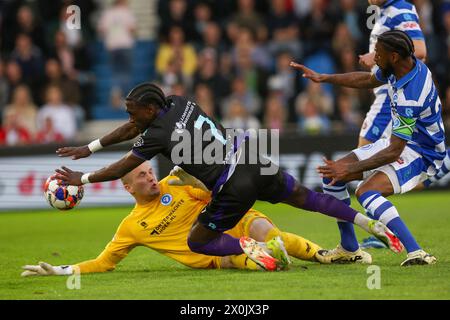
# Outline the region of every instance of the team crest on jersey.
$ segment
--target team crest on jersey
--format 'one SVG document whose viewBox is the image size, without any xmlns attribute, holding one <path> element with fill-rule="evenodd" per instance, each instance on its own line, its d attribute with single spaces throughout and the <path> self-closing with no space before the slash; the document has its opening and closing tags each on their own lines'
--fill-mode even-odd
<svg viewBox="0 0 450 320">
<path fill-rule="evenodd" d="M 161 200 L 160 200 L 162 205 L 166 206 L 170 204 L 171 203 L 173 198 L 172 195 L 167 193 L 168 194 L 164 194 L 161 198 Z"/>
<path fill-rule="evenodd" d="M 176 133 L 181 134 L 182 134 L 186 127 L 186 124 L 183 122 L 179 121 L 175 123 L 175 129 Z"/>
<path fill-rule="evenodd" d="M 144 143 L 143 137 L 141 135 L 135 143 L 134 143 L 133 147 L 139 147 L 143 145 Z"/>
</svg>

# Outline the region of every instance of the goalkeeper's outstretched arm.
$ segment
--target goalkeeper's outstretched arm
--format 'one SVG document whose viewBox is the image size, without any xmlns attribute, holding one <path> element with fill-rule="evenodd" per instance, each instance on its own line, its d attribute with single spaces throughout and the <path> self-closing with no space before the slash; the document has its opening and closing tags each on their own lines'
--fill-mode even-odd
<svg viewBox="0 0 450 320">
<path fill-rule="evenodd" d="M 137 245 L 133 239 L 128 228 L 124 227 L 122 222 L 113 240 L 108 243 L 108 244 L 102 252 L 97 258 L 72 265 L 68 265 L 54 266 L 45 262 L 40 262 L 36 265 L 26 265 L 22 267 L 24 270 L 21 275 L 24 276 L 37 276 L 60 275 L 70 275 L 80 273 L 98 273 L 110 271 L 113 271 L 118 263 L 126 257 L 132 249 L 134 249 Z"/>
<path fill-rule="evenodd" d="M 93 141 L 87 145 L 78 147 L 64 147 L 57 149 L 56 153 L 61 157 L 70 157 L 74 160 L 87 157 L 93 153 L 105 147 L 115 144 L 130 140 L 134 138 L 139 135 L 139 131 L 133 123 L 127 122 L 101 138 Z"/>
</svg>

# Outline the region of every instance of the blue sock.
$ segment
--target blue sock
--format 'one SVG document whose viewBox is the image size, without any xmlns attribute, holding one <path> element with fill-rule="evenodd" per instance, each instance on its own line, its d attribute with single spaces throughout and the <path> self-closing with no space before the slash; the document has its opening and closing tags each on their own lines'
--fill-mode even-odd
<svg viewBox="0 0 450 320">
<path fill-rule="evenodd" d="M 375 218 L 380 221 L 388 227 L 400 240 L 407 251 L 408 252 L 419 250 L 420 247 L 411 233 L 400 217 L 397 210 L 392 203 L 382 196 L 379 192 L 373 191 L 367 191 L 357 199 L 366 210 L 372 212 Z"/>
<path fill-rule="evenodd" d="M 346 250 L 352 252 L 358 250 L 359 246 L 355 233 L 353 224 L 349 222 L 337 220 L 339 221 L 337 222 L 341 237 L 341 246 Z M 350 196 L 347 190 L 346 183 L 342 182 L 338 182 L 331 186 L 327 185 L 331 182 L 331 179 L 323 178 L 323 191 L 324 193 L 332 195 L 339 200 L 350 206 L 351 202 Z"/>
</svg>

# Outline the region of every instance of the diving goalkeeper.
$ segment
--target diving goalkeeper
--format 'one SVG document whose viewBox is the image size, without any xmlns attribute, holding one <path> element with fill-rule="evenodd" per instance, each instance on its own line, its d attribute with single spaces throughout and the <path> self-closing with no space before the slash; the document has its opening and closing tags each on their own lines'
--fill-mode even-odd
<svg viewBox="0 0 450 320">
<path fill-rule="evenodd" d="M 95 259 L 68 266 L 53 266 L 42 261 L 37 265 L 24 265 L 22 276 L 47 275 L 70 275 L 75 272 L 88 273 L 112 271 L 119 262 L 126 257 L 131 250 L 137 246 L 145 246 L 171 258 L 187 266 L 194 268 L 235 268 L 257 270 L 258 266 L 244 254 L 232 256 L 209 256 L 192 252 L 189 248 L 187 242 L 188 234 L 192 225 L 209 201 L 211 197 L 210 193 L 199 180 L 189 175 L 180 168 L 172 170 L 171 175 L 158 182 L 147 160 L 122 178 L 123 187 L 136 199 L 136 204 L 129 215 L 125 217 L 119 226 L 114 237 L 99 256 Z M 296 235 L 281 231 L 263 214 L 251 208 L 235 227 L 226 232 L 235 237 L 248 236 L 258 241 L 267 242 L 268 250 L 285 250 L 278 246 L 279 241 L 269 241 L 278 236 L 283 240 L 287 253 L 292 256 L 303 260 L 316 261 L 315 256 L 320 247 L 316 244 Z"/>
</svg>

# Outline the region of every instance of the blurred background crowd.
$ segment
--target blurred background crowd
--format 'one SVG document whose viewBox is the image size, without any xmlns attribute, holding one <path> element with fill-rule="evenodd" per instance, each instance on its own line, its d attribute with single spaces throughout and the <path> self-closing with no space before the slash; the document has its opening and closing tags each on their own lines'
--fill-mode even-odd
<svg viewBox="0 0 450 320">
<path fill-rule="evenodd" d="M 360 0 L 163 0 L 0 0 L 0 145 L 17 145 L 58 142 L 77 139 L 88 122 L 127 118 L 124 108 L 124 96 L 131 87 L 142 81 L 157 81 L 166 93 L 191 97 L 209 114 L 221 120 L 225 127 L 248 128 L 276 128 L 285 134 L 296 132 L 307 135 L 349 133 L 357 134 L 365 114 L 373 101 L 372 91 L 346 89 L 304 81 L 289 65 L 293 59 L 321 72 L 348 72 L 362 70 L 358 63 L 359 55 L 367 53 L 369 41 L 367 2 Z M 443 115 L 448 129 L 450 122 L 450 0 L 414 0 L 428 48 L 427 63 L 434 74 L 443 106 Z M 74 19 L 72 5 L 80 7 L 80 28 L 70 29 L 66 23 Z"/>
</svg>

